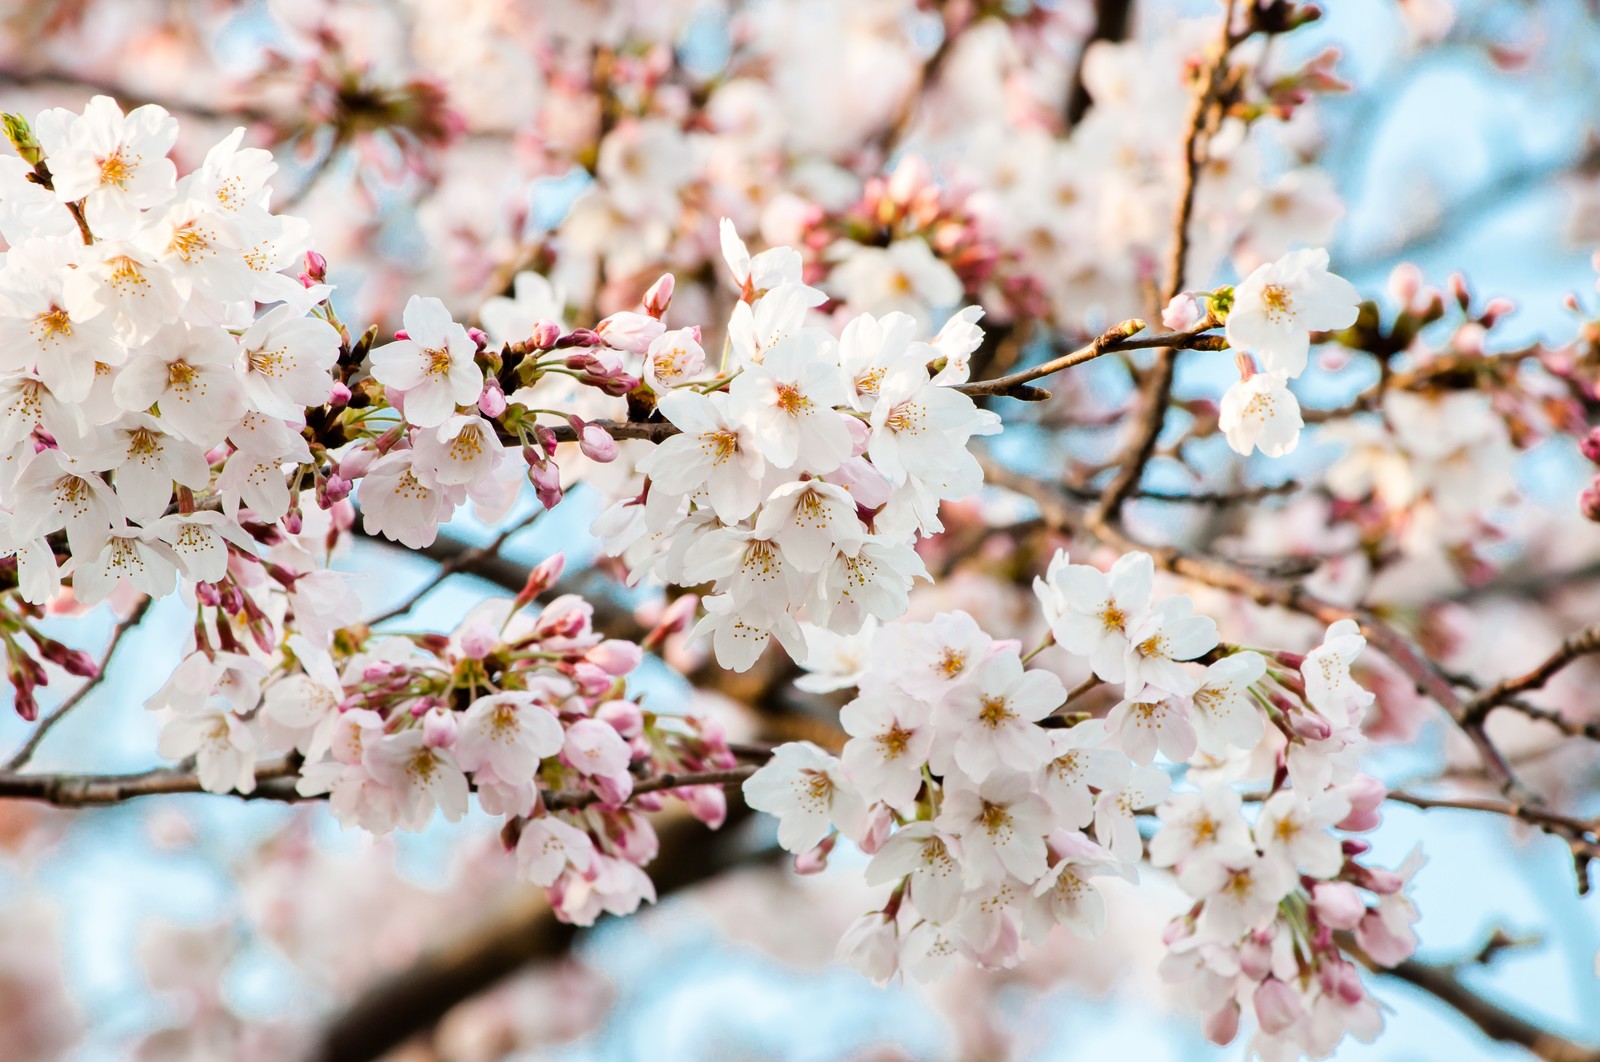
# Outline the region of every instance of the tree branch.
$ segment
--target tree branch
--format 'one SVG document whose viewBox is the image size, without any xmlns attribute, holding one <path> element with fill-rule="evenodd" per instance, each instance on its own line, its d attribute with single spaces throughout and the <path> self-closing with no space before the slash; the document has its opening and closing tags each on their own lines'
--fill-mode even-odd
<svg viewBox="0 0 1600 1062">
<path fill-rule="evenodd" d="M 557 920 L 540 890 L 530 889 L 462 934 L 422 958 L 416 964 L 373 985 L 328 1022 L 308 1062 L 361 1062 L 378 1058 L 416 1034 L 432 1027 L 454 1007 L 534 962 L 553 959 L 568 952 L 583 930 Z M 743 802 L 731 798 L 728 823 L 716 834 L 684 815 L 657 825 L 661 851 L 649 869 L 658 897 L 692 886 L 742 863 L 768 857 L 769 851 L 748 846 L 728 827 L 749 814 Z"/>
<path fill-rule="evenodd" d="M 1480 995 L 1462 982 L 1453 967 L 1432 965 L 1415 960 L 1407 960 L 1392 968 L 1381 967 L 1350 941 L 1340 941 L 1346 951 L 1376 973 L 1411 984 L 1453 1008 L 1491 1039 L 1523 1047 L 1543 1062 L 1600 1062 L 1600 1048 L 1585 1045 L 1550 1032 Z"/>
<path fill-rule="evenodd" d="M 1205 135 L 1234 40 L 1232 29 L 1236 0 L 1226 0 L 1219 41 L 1204 71 L 1191 104 L 1184 144 L 1184 164 L 1165 280 L 1159 299 L 1158 312 L 1183 288 L 1189 243 L 1189 230 L 1204 151 Z M 1135 427 L 1134 438 L 1126 450 L 1122 466 L 1106 488 L 1093 514 L 1094 523 L 1105 523 L 1115 518 L 1130 493 L 1138 487 L 1166 421 L 1175 371 L 1176 351 L 1170 347 L 1159 350 L 1152 374 L 1143 390 L 1144 406 Z"/>
</svg>

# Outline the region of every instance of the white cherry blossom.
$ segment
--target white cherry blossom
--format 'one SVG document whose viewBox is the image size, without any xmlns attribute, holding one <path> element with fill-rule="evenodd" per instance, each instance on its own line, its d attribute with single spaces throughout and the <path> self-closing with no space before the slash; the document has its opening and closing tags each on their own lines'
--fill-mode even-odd
<svg viewBox="0 0 1600 1062">
<path fill-rule="evenodd" d="M 1234 301 L 1226 321 L 1226 336 L 1231 347 L 1255 355 L 1268 372 L 1283 372 L 1289 378 L 1298 377 L 1307 365 L 1310 332 L 1343 329 L 1356 321 L 1360 296 L 1349 282 L 1326 271 L 1330 259 L 1324 249 L 1294 251 L 1275 261 L 1259 266 L 1234 288 Z"/>
</svg>

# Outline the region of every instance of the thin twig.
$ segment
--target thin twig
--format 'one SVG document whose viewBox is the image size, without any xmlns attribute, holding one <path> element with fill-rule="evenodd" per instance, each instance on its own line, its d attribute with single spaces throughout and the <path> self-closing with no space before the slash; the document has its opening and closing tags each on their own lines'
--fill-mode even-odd
<svg viewBox="0 0 1600 1062">
<path fill-rule="evenodd" d="M 1169 303 L 1183 288 L 1189 243 L 1189 231 L 1203 155 L 1205 133 L 1234 41 L 1232 30 L 1236 0 L 1227 0 L 1215 52 L 1205 69 L 1190 107 L 1184 144 L 1184 163 L 1164 285 L 1157 310 Z M 1114 519 L 1130 493 L 1138 487 L 1166 421 L 1175 372 L 1176 350 L 1167 346 L 1158 352 L 1154 369 L 1144 389 L 1144 405 L 1120 470 L 1107 486 L 1093 514 L 1093 523 L 1104 523 Z"/>
<path fill-rule="evenodd" d="M 99 662 L 99 671 L 94 677 L 87 679 L 53 711 L 40 719 L 30 736 L 5 765 L 4 770 L 10 772 L 19 770 L 28 763 L 48 733 L 72 710 L 105 681 L 113 657 L 126 634 L 139 625 L 150 608 L 152 600 L 145 596 L 135 607 L 128 617 L 115 627 Z"/>
<path fill-rule="evenodd" d="M 1582 630 L 1565 639 L 1554 653 L 1528 672 L 1520 676 L 1506 679 L 1476 695 L 1464 705 L 1462 716 L 1465 723 L 1480 723 L 1497 707 L 1504 706 L 1521 694 L 1541 688 L 1560 671 L 1581 657 L 1600 651 L 1600 624 Z"/>
<path fill-rule="evenodd" d="M 1158 347 L 1206 350 L 1227 349 L 1225 337 L 1206 333 L 1210 325 L 1190 330 L 1143 337 L 1135 335 L 1148 326 L 1142 320 L 1132 319 L 1109 328 L 1090 343 L 1056 359 L 999 378 L 956 385 L 955 389 L 971 396 L 1005 396 L 1027 401 L 1038 401 L 1050 398 L 1049 390 L 1026 386 L 1032 381 L 1087 362 L 1109 353 Z"/>
<path fill-rule="evenodd" d="M 443 561 L 432 578 L 400 604 L 366 622 L 370 627 L 410 612 L 425 597 L 451 576 L 490 558 L 498 557 L 500 551 L 511 537 L 530 527 L 545 511 L 540 509 L 516 524 L 505 529 L 490 542 L 482 546 L 469 548 Z"/>
</svg>

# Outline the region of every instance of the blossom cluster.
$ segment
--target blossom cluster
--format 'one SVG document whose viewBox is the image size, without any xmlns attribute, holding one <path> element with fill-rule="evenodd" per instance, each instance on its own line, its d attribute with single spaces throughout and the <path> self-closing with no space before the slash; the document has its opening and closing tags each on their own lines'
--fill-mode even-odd
<svg viewBox="0 0 1600 1062">
<path fill-rule="evenodd" d="M 1348 280 L 1328 272 L 1329 254 L 1321 248 L 1290 252 L 1277 260 L 1259 265 L 1236 286 L 1201 296 L 1211 305 L 1204 312 L 1193 295 L 1178 295 L 1167 308 L 1163 317 L 1170 326 L 1185 327 L 1204 319 L 1225 321 L 1228 344 L 1238 352 L 1240 377 L 1221 397 L 1218 424 L 1233 451 L 1247 456 L 1258 448 L 1267 457 L 1280 457 L 1295 449 L 1303 422 L 1298 401 L 1287 384 L 1307 368 L 1311 333 L 1341 329 L 1356 323 L 1361 298 Z"/>
<path fill-rule="evenodd" d="M 8 117 L 8 131 L 22 155 L 0 163 L 0 232 L 9 246 L 0 265 L 0 446 L 7 455 L 0 490 L 0 548 L 16 556 L 23 597 L 39 604 L 53 597 L 68 574 L 79 603 L 94 605 L 124 582 L 154 598 L 172 592 L 179 572 L 190 581 L 214 583 L 227 575 L 230 547 L 250 551 L 253 543 L 235 517 L 244 503 L 271 521 L 288 511 L 288 491 L 279 466 L 310 458 L 302 433 L 305 407 L 328 402 L 341 343 L 337 329 L 310 313 L 329 289 L 279 272 L 299 262 L 311 242 L 308 224 L 267 210 L 267 179 L 275 168 L 267 151 L 241 147 L 241 128 L 211 149 L 198 169 L 180 179 L 167 155 L 177 135 L 177 121 L 153 104 L 124 113 L 111 98 L 95 97 L 81 115 L 57 109 L 41 113 L 33 127 Z M 194 496 L 210 492 L 225 512 L 196 509 Z M 50 536 L 65 533 L 64 565 Z"/>
<path fill-rule="evenodd" d="M 1147 852 L 1151 866 L 1171 869 L 1196 904 L 1169 932 L 1171 976 L 1202 974 L 1194 991 L 1214 1039 L 1232 1040 L 1243 1004 L 1256 1008 L 1259 1041 L 1325 1056 L 1347 1030 L 1365 1035 L 1378 1013 L 1331 933 L 1354 929 L 1374 960 L 1392 965 L 1412 949 L 1402 877 L 1355 863 L 1365 844 L 1332 833 L 1375 827 L 1383 787 L 1355 773 L 1361 749 L 1360 716 L 1372 697 L 1351 678 L 1349 665 L 1365 643 L 1352 624 L 1341 622 L 1310 653 L 1263 652 L 1218 644 L 1216 625 L 1183 594 L 1155 597 L 1151 556 L 1126 553 L 1105 572 L 1058 554 L 1035 587 L 1051 636 L 1026 658 L 1018 642 L 992 638 L 964 611 L 868 628 L 852 638 L 809 627 L 806 689 L 855 689 L 839 720 L 848 739 L 836 757 L 808 741 L 783 745 L 743 786 L 748 804 L 778 817 L 778 839 L 805 870 L 821 866 L 843 836 L 867 852 L 866 881 L 892 890 L 882 907 L 860 918 L 840 943 L 840 955 L 881 982 L 902 971 L 920 980 L 937 977 L 962 960 L 992 968 L 1020 962 L 1022 942 L 1040 943 L 1056 924 L 1091 938 L 1106 925 L 1101 878 L 1134 881 L 1146 853 L 1137 818 L 1154 813 L 1162 824 Z M 1088 665 L 1092 676 L 1070 695 L 1055 671 L 1028 663 L 1051 644 Z M 1239 782 L 1250 777 L 1263 752 L 1272 768 L 1253 826 L 1243 815 Z M 1076 701 L 1096 686 L 1121 684 L 1123 694 L 1102 717 L 1079 710 Z M 1173 769 L 1181 767 L 1199 787 L 1173 795 Z M 1379 896 L 1369 910 L 1358 889 Z"/>
<path fill-rule="evenodd" d="M 939 503 L 971 494 L 982 484 L 981 470 L 966 446 L 971 436 L 999 431 L 999 419 L 954 387 L 969 378 L 969 359 L 981 339 L 976 308 L 960 312 L 930 342 L 916 339 L 916 320 L 901 312 L 853 317 L 838 338 L 806 321 L 807 311 L 826 297 L 802 282 L 799 254 L 779 247 L 752 257 L 727 221 L 722 230 L 724 255 L 741 296 L 729 323 L 724 369 L 709 375 L 698 336 L 687 330 L 659 331 L 645 350 L 645 378 L 658 388 L 657 409 L 679 431 L 637 463 L 646 480 L 637 495 L 620 501 L 598 519 L 595 529 L 637 577 L 647 572 L 680 585 L 713 584 L 701 630 L 710 633 L 719 663 L 736 670 L 748 670 L 773 636 L 794 656 L 803 651 L 800 623 L 805 618 L 839 634 L 854 634 L 870 618 L 886 622 L 904 613 L 912 583 L 927 572 L 912 546 L 917 536 L 940 532 Z"/>
<path fill-rule="evenodd" d="M 638 643 L 605 638 L 592 627 L 592 605 L 575 595 L 558 595 L 530 614 L 526 607 L 561 573 L 560 556 L 535 568 L 521 596 L 482 603 L 449 636 L 342 633 L 328 646 L 296 633 L 272 662 L 236 652 L 192 653 L 147 705 L 164 715 L 160 752 L 176 760 L 192 755 L 203 786 L 212 792 L 253 792 L 259 764 L 269 757 L 295 756 L 294 791 L 302 797 L 325 796 L 340 823 L 380 834 L 395 829 L 422 830 L 437 813 L 454 822 L 466 815 L 471 792 L 484 812 L 506 818 L 506 834 L 524 878 L 549 890 L 554 911 L 564 920 L 590 925 L 601 911 L 628 914 L 655 891 L 642 867 L 653 860 L 658 844 L 646 813 L 677 797 L 712 827 L 726 816 L 725 796 L 718 785 L 692 785 L 634 794 L 635 779 L 732 767 L 734 761 L 716 725 L 696 717 L 659 715 L 629 697 L 626 681 L 645 651 Z"/>
</svg>

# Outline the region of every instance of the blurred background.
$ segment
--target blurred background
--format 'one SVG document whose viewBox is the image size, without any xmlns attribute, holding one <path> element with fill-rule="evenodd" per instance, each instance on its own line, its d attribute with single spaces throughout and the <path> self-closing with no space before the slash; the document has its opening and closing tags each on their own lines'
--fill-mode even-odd
<svg viewBox="0 0 1600 1062">
<path fill-rule="evenodd" d="M 548 276 L 569 325 L 633 305 L 660 271 L 679 275 L 673 322 L 724 321 L 732 296 L 720 272 L 714 223 L 730 215 L 754 247 L 793 242 L 841 308 L 909 311 L 938 327 L 951 284 L 985 309 L 998 368 L 1140 311 L 1165 230 L 1182 58 L 1220 7 L 1203 1 L 918 3 L 913 0 L 230 1 L 27 0 L 0 11 L 0 103 L 8 112 L 82 106 L 95 92 L 164 105 L 181 118 L 180 171 L 236 124 L 280 158 L 274 207 L 312 222 L 346 323 L 394 328 L 407 293 L 438 294 L 466 317 L 529 268 Z M 766 856 L 762 824 L 737 822 L 718 844 L 681 844 L 665 825 L 658 906 L 577 934 L 556 928 L 512 871 L 488 816 L 377 840 L 340 828 L 320 809 L 195 795 L 71 813 L 0 802 L 0 1055 L 9 1060 L 369 1058 L 397 1037 L 399 1059 L 1174 1059 L 1243 1058 L 1245 1047 L 1212 1048 L 1156 975 L 1163 919 L 1185 903 L 1157 878 L 1112 894 L 1112 930 L 1092 947 L 1062 934 L 1012 972 L 965 971 L 940 984 L 879 989 L 830 958 L 837 937 L 867 902 L 856 853 L 805 879 Z M 1198 217 L 1217 232 L 1190 256 L 1192 283 L 1227 281 L 1293 244 L 1327 244 L 1336 270 L 1387 306 L 1394 267 L 1413 262 L 1433 285 L 1459 269 L 1475 293 L 1516 302 L 1493 344 L 1562 343 L 1586 324 L 1564 299 L 1596 303 L 1593 248 L 1600 239 L 1600 12 L 1585 0 L 1329 0 L 1320 21 L 1272 43 L 1285 76 L 1324 71 L 1349 91 L 1320 93 L 1208 175 Z M 1566 849 L 1496 817 L 1392 807 L 1373 840 L 1380 865 L 1395 866 L 1420 842 L 1430 860 L 1414 884 L 1424 959 L 1462 963 L 1467 984 L 1568 1036 L 1600 1042 L 1600 907 L 1576 895 Z M 155 725 L 141 708 L 183 654 L 188 618 L 176 598 L 158 603 L 114 658 L 112 675 L 40 747 L 35 770 L 112 773 L 155 766 Z M 1115 440 L 1093 419 L 1129 387 L 1108 358 L 1000 445 L 1009 461 L 1066 461 L 1091 483 Z M 1390 1031 L 1373 1046 L 1346 1042 L 1337 1057 L 1392 1062 L 1523 1058 L 1409 985 L 1379 982 Z M 1568 513 L 1584 472 L 1571 448 L 1529 447 L 1516 457 L 1533 557 L 1503 558 L 1508 571 L 1600 554 L 1593 528 Z M 564 549 L 570 579 L 609 602 L 617 624 L 652 606 L 649 593 L 621 589 L 587 537 L 602 494 L 582 489 L 500 551 L 512 573 Z M 1451 644 L 1455 653 L 1536 659 L 1563 615 L 1596 615 L 1592 587 L 1532 583 Z M 375 616 L 427 585 L 448 552 L 487 542 L 493 531 L 461 518 L 435 558 L 365 541 L 345 556 Z M 871 183 L 923 159 L 941 189 L 898 251 L 856 241 Z M 648 696 L 749 727 L 750 685 L 706 680 L 693 645 L 647 668 Z M 1456 753 L 1437 723 L 1388 690 L 1389 738 L 1374 769 L 1393 784 L 1451 769 Z M 452 574 L 394 629 L 448 631 L 483 595 L 511 593 L 488 575 Z M 1153 487 L 1256 480 L 1214 436 L 1152 468 Z M 1592 752 L 1528 748 L 1542 782 L 1575 799 L 1595 788 Z M 1335 408 L 1371 380 L 1367 367 L 1330 361 L 1307 377 L 1304 401 Z M 94 652 L 112 635 L 110 615 L 54 620 L 53 634 Z M 1185 360 L 1179 396 L 1217 394 L 1230 361 Z M 925 614 L 986 587 L 1003 556 L 914 606 Z M 1550 692 L 1594 712 L 1592 673 L 1575 670 Z M 1324 467 L 1332 450 L 1311 438 L 1286 472 Z M 989 601 L 993 622 L 1015 613 L 1026 582 Z M 25 741 L 28 725 L 0 717 L 0 749 Z M 1193 516 L 1150 512 L 1144 518 L 1180 536 Z M 1276 548 L 1316 536 L 1285 517 Z M 1390 593 L 1437 593 L 1412 573 Z M 1117 59 L 1081 61 L 1091 37 Z M 414 1020 L 432 1004 L 448 1010 L 436 1024 Z"/>
</svg>

